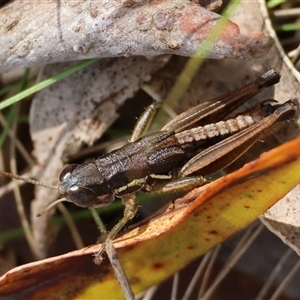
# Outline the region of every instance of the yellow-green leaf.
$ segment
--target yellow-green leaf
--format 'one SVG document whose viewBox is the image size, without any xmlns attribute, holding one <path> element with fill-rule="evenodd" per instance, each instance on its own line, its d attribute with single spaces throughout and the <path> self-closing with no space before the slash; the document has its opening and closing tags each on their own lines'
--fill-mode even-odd
<svg viewBox="0 0 300 300">
<path fill-rule="evenodd" d="M 264 154 L 257 160 L 249 163 L 239 170 L 221 178 L 202 188 L 194 190 L 190 194 L 176 202 L 174 207 L 170 206 L 167 210 L 149 221 L 124 235 L 117 240 L 115 245 L 118 249 L 118 255 L 132 285 L 134 292 L 137 293 L 165 279 L 197 257 L 203 254 L 214 246 L 248 225 L 300 182 L 300 137 Z M 98 245 L 89 247 L 60 256 L 33 263 L 13 269 L 0 278 L 0 295 L 12 297 L 16 299 L 39 299 L 43 298 L 68 299 L 75 297 L 82 299 L 112 299 L 123 298 L 122 293 L 107 259 L 99 267 L 93 264 L 92 254 L 98 250 Z M 186 204 L 182 204 L 196 196 L 195 200 Z"/>
</svg>

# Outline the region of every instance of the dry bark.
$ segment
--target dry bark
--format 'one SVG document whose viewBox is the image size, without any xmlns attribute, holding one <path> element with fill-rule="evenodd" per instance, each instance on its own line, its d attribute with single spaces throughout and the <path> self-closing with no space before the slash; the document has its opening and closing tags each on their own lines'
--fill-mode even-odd
<svg viewBox="0 0 300 300">
<path fill-rule="evenodd" d="M 0 11 L 0 71 L 6 71 L 16 68 L 99 57 L 113 57 L 139 55 L 150 56 L 155 56 L 163 54 L 175 54 L 183 56 L 192 56 L 199 46 L 208 35 L 221 16 L 193 2 L 163 0 L 157 1 L 112 0 L 108 1 L 73 1 L 69 0 L 59 1 L 25 1 L 17 0 L 3 7 Z M 240 59 L 248 59 L 266 54 L 273 42 L 271 38 L 261 33 L 255 33 L 247 35 L 240 34 L 238 26 L 230 21 L 215 41 L 213 48 L 208 52 L 208 58 L 219 59 L 223 58 Z"/>
</svg>

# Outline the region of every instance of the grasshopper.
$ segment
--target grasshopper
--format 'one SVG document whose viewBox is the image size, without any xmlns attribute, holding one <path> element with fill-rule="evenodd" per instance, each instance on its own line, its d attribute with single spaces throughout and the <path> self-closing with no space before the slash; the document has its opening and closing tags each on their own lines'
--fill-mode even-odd
<svg viewBox="0 0 300 300">
<path fill-rule="evenodd" d="M 123 217 L 108 234 L 99 251 L 95 256 L 95 262 L 100 265 L 105 247 L 136 214 L 138 206 L 135 198 L 138 191 L 153 193 L 171 193 L 188 191 L 207 182 L 207 176 L 224 168 L 233 162 L 256 142 L 270 131 L 275 123 L 289 119 L 296 113 L 296 105 L 290 99 L 282 104 L 272 100 L 262 102 L 254 109 L 232 118 L 226 119 L 227 115 L 261 90 L 278 82 L 281 77 L 276 70 L 272 69 L 251 83 L 215 99 L 207 101 L 184 112 L 173 119 L 157 132 L 145 134 L 157 109 L 155 104 L 150 105 L 137 122 L 131 140 L 124 146 L 92 161 L 81 164 L 73 164 L 66 166 L 60 175 L 58 187 L 54 187 L 31 180 L 25 180 L 23 177 L 4 172 L 2 174 L 29 182 L 57 189 L 60 199 L 49 205 L 45 211 L 62 201 L 68 201 L 82 207 L 100 207 L 110 205 L 116 198 L 120 198 L 125 207 Z"/>
</svg>

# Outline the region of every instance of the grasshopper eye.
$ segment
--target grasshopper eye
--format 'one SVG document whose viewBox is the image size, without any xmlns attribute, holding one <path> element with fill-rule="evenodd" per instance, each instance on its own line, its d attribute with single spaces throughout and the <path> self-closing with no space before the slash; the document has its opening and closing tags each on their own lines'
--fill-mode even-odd
<svg viewBox="0 0 300 300">
<path fill-rule="evenodd" d="M 88 188 L 84 187 L 72 186 L 68 191 L 68 200 L 81 207 L 101 207 L 109 205 L 114 199 L 115 198 L 111 195 L 107 195 L 97 196 L 95 192 L 92 190 Z"/>
<path fill-rule="evenodd" d="M 69 177 L 71 173 L 75 170 L 78 165 L 79 164 L 73 164 L 66 166 L 62 171 L 59 176 L 59 181 L 62 182 L 68 177 Z"/>
<path fill-rule="evenodd" d="M 68 191 L 68 200 L 81 207 L 91 207 L 95 205 L 99 201 L 95 192 L 92 190 L 88 188 L 84 187 L 72 186 Z"/>
</svg>

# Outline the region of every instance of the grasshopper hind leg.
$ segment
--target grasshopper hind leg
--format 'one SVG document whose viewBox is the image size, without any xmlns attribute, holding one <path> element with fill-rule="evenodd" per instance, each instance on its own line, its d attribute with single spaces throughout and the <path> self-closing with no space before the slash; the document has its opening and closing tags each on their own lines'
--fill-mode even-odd
<svg viewBox="0 0 300 300">
<path fill-rule="evenodd" d="M 163 183 L 158 183 L 153 186 L 151 190 L 152 193 L 176 193 L 185 192 L 201 186 L 205 184 L 210 182 L 210 180 L 202 176 L 192 176 L 188 177 L 184 177 Z"/>
</svg>

